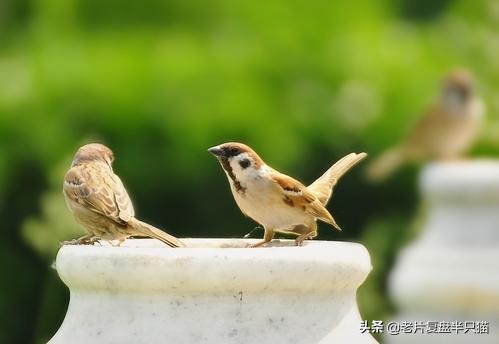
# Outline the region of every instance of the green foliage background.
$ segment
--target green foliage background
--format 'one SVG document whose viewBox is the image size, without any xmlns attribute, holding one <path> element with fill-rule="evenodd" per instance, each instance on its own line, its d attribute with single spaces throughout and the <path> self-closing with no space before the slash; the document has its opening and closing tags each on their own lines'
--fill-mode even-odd
<svg viewBox="0 0 499 344">
<path fill-rule="evenodd" d="M 61 179 L 78 145 L 97 140 L 110 146 L 116 153 L 115 169 L 125 182 L 135 202 L 139 217 L 181 236 L 241 237 L 256 225 L 240 213 L 232 199 L 222 170 L 205 149 L 223 141 L 235 140 L 249 143 L 273 166 L 309 183 L 341 155 L 354 151 L 366 151 L 374 155 L 401 137 L 427 103 L 435 98 L 441 76 L 457 64 L 473 69 L 488 107 L 488 124 L 474 153 L 496 154 L 498 150 L 498 98 L 494 96 L 499 89 L 499 4 L 493 0 L 371 0 L 309 1 L 151 0 L 137 1 L 125 0 L 0 0 L 0 265 L 0 343 L 45 343 L 58 327 L 64 315 L 69 295 L 51 267 L 60 240 L 73 238 L 82 233 L 65 208 L 61 190 Z M 369 248 L 375 269 L 359 295 L 364 318 L 381 319 L 392 311 L 386 296 L 386 277 L 397 250 L 408 237 L 417 202 L 414 169 L 406 168 L 381 186 L 369 185 L 359 167 L 343 180 L 329 208 L 345 231 L 339 234 L 322 225 L 319 239 L 360 241 Z"/>
</svg>

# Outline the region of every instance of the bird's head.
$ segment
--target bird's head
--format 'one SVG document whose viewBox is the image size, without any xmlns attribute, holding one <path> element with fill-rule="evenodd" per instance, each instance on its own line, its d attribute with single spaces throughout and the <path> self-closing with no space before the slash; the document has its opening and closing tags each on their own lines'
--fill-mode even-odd
<svg viewBox="0 0 499 344">
<path fill-rule="evenodd" d="M 111 168 L 112 163 L 114 160 L 114 155 L 111 149 L 106 146 L 102 144 L 96 143 L 90 143 L 92 144 L 87 144 L 79 148 L 75 155 L 73 159 L 72 166 L 80 164 L 84 162 L 91 162 L 96 161 L 105 163 Z"/>
<path fill-rule="evenodd" d="M 441 96 L 443 101 L 446 106 L 453 108 L 459 107 L 464 105 L 472 98 L 474 90 L 474 82 L 472 74 L 468 70 L 462 69 L 456 69 L 447 74 L 442 83 L 442 91 Z"/>
<path fill-rule="evenodd" d="M 244 178 L 246 175 L 251 174 L 260 169 L 260 168 L 264 163 L 254 150 L 245 144 L 234 142 L 227 143 L 224 143 L 210 148 L 207 150 L 217 158 L 226 172 L 232 180 Z"/>
</svg>

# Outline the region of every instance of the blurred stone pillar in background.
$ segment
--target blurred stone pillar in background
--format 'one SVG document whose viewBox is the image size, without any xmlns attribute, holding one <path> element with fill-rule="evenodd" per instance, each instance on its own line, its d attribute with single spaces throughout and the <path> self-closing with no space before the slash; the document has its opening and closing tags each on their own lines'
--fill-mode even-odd
<svg viewBox="0 0 499 344">
<path fill-rule="evenodd" d="M 390 294 L 399 311 L 394 321 L 403 325 L 400 331 L 405 329 L 407 333 L 392 335 L 385 332 L 385 343 L 477 343 L 481 344 L 499 343 L 499 161 L 478 160 L 465 162 L 433 163 L 424 168 L 420 177 L 420 190 L 425 209 L 425 217 L 422 230 L 418 239 L 408 247 L 402 250 L 397 260 L 389 282 Z M 483 321 L 489 322 L 488 334 L 476 334 L 480 327 L 483 332 L 487 326 L 470 323 Z M 423 323 L 424 335 L 420 329 L 416 335 L 410 325 L 416 322 Z M 463 326 L 468 328 L 468 333 L 464 334 Z"/>
</svg>

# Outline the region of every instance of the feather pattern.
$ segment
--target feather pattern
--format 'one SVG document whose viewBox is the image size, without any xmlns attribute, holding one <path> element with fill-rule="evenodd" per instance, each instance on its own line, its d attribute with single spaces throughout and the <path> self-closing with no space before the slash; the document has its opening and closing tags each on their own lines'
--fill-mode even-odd
<svg viewBox="0 0 499 344">
<path fill-rule="evenodd" d="M 94 164 L 91 166 L 85 165 L 74 167 L 67 172 L 64 185 L 64 192 L 69 198 L 95 212 L 105 216 L 122 225 L 127 223 L 134 214 L 134 209 L 128 194 L 119 177 L 113 174 L 105 164 Z"/>
<path fill-rule="evenodd" d="M 296 207 L 301 208 L 307 213 L 316 218 L 332 225 L 339 229 L 339 227 L 332 216 L 315 195 L 307 189 L 307 187 L 298 181 L 275 170 L 271 177 L 282 190 L 283 194 L 291 200 Z"/>
</svg>

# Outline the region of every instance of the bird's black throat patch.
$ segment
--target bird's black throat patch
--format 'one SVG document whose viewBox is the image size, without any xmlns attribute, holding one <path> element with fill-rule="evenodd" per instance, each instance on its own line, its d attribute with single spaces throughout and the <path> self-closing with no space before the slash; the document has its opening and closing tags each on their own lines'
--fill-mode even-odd
<svg viewBox="0 0 499 344">
<path fill-rule="evenodd" d="M 229 176 L 233 182 L 237 192 L 242 193 L 244 194 L 246 190 L 237 179 L 235 175 L 229 162 L 227 157 L 220 157 L 219 159 L 221 163 L 222 166 Z"/>
</svg>

